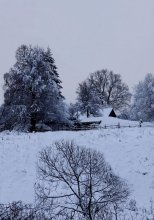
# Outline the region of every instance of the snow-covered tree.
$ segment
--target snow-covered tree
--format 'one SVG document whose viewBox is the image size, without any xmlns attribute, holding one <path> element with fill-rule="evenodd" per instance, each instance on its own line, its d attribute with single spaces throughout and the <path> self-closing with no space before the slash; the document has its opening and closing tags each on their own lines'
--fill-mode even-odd
<svg viewBox="0 0 154 220">
<path fill-rule="evenodd" d="M 145 121 L 154 121 L 154 75 L 150 74 L 147 74 L 145 77 L 144 81 L 138 83 L 138 84 L 135 88 L 134 98 L 130 113 L 131 120 L 132 119 L 137 120 L 141 119 Z"/>
<path fill-rule="evenodd" d="M 77 103 L 82 114 L 86 113 L 87 117 L 91 114 L 95 116 L 98 115 L 99 111 L 98 111 L 99 109 L 101 104 L 99 99 L 96 93 L 95 89 L 92 89 L 92 85 L 87 81 L 82 82 L 84 83 L 79 84 L 79 86 L 77 90 L 78 97 L 77 98 Z"/>
<path fill-rule="evenodd" d="M 63 101 L 63 97 L 61 93 L 61 82 L 58 74 L 56 65 L 49 48 L 46 51 L 40 47 L 36 47 L 21 45 L 16 52 L 16 61 L 15 65 L 11 68 L 9 72 L 4 75 L 5 87 L 4 100 L 4 104 L 1 111 L 2 115 L 3 122 L 2 122 L 4 129 L 21 129 L 28 130 L 32 131 L 37 130 L 37 125 L 44 125 L 48 123 L 55 123 L 64 122 L 66 118 L 65 115 L 65 107 Z"/>
<path fill-rule="evenodd" d="M 70 103 L 68 106 L 68 111 L 70 120 L 77 120 L 79 116 L 79 112 L 80 106 L 79 108 L 78 103 L 72 104 L 74 103 Z"/>
<path fill-rule="evenodd" d="M 123 83 L 120 75 L 119 74 L 115 74 L 111 71 L 106 70 L 102 70 L 93 73 L 84 81 L 80 84 L 79 85 L 77 92 L 78 96 L 77 99 L 80 104 L 81 104 L 82 108 L 87 109 L 87 106 L 93 107 L 95 110 L 94 112 L 98 111 L 98 109 L 107 106 L 111 106 L 116 109 L 120 110 L 128 106 L 131 98 L 131 94 L 130 94 L 128 86 L 124 83 Z"/>
<path fill-rule="evenodd" d="M 107 94 L 105 99 L 104 100 L 106 104 L 111 106 L 116 109 L 121 110 L 129 105 L 131 97 L 128 86 L 124 83 L 122 82 L 121 75 L 119 74 L 115 74 L 111 71 L 109 72 L 108 73 L 108 81 L 106 87 L 106 94 Z"/>
</svg>

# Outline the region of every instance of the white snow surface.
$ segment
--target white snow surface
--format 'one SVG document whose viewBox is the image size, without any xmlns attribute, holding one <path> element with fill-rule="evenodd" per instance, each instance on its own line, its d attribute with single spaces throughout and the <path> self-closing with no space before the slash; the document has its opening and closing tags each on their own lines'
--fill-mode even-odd
<svg viewBox="0 0 154 220">
<path fill-rule="evenodd" d="M 8 132 L 8 131 L 0 133 L 0 203 L 5 203 L 19 200 L 30 203 L 34 202 L 34 185 L 36 181 L 37 171 L 37 162 L 38 154 L 41 149 L 51 145 L 54 142 L 58 140 L 74 140 L 75 143 L 83 146 L 92 148 L 103 153 L 106 160 L 112 167 L 115 173 L 126 180 L 131 190 L 131 198 L 137 201 L 138 206 L 143 207 L 148 207 L 151 199 L 154 201 L 154 126 L 148 127 L 141 127 L 116 128 L 112 129 L 103 129 L 84 131 L 62 131 L 38 133 L 34 133 L 30 134 L 26 133 Z M 96 119 L 102 121 L 101 125 L 106 124 L 112 125 L 120 123 L 122 125 L 138 125 L 138 122 L 134 122 L 112 118 L 105 118 L 101 117 Z M 153 124 L 147 123 L 148 126 Z M 95 118 L 89 120 L 96 120 Z"/>
</svg>

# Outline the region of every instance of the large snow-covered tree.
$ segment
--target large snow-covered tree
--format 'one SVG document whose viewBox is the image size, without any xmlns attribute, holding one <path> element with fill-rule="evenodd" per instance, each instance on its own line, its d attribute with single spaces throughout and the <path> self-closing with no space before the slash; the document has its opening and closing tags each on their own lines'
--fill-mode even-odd
<svg viewBox="0 0 154 220">
<path fill-rule="evenodd" d="M 86 80 L 79 84 L 77 91 L 78 96 L 77 97 L 78 102 L 79 102 L 82 107 L 82 111 L 86 111 L 88 107 L 89 108 L 92 114 L 98 111 L 98 109 L 107 106 L 111 106 L 116 109 L 120 110 L 129 105 L 130 100 L 131 96 L 128 86 L 124 83 L 123 83 L 120 75 L 116 74 L 111 71 L 107 70 L 103 70 L 94 72 L 95 73 L 90 74 L 90 75 Z"/>
<path fill-rule="evenodd" d="M 135 88 L 134 98 L 130 113 L 131 120 L 132 119 L 137 120 L 141 119 L 145 121 L 154 121 L 154 75 L 153 75 L 149 73 L 149 74 L 146 75 L 144 81 L 139 82 L 137 86 Z"/>
<path fill-rule="evenodd" d="M 51 53 L 50 49 L 45 50 L 39 47 L 35 47 L 22 45 L 16 50 L 16 62 L 9 72 L 4 75 L 5 87 L 4 100 L 4 104 L 1 108 L 1 123 L 5 129 L 22 129 L 31 131 L 36 130 L 36 126 L 44 125 L 48 123 L 55 123 L 64 122 L 66 118 L 65 115 L 65 106 L 63 100 L 64 98 L 61 93 L 61 82 L 58 74 L 56 65 Z"/>
</svg>

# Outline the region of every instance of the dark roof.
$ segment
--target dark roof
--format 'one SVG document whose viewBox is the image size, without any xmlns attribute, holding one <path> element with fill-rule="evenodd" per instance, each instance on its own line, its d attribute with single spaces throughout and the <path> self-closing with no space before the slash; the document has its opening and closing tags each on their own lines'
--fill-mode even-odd
<svg viewBox="0 0 154 220">
<path fill-rule="evenodd" d="M 109 115 L 109 117 L 116 117 L 116 115 L 113 109 L 112 109 Z"/>
</svg>

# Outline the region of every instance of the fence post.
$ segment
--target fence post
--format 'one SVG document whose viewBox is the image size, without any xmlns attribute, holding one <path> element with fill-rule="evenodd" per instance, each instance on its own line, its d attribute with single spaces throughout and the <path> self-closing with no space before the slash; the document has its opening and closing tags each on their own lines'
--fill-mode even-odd
<svg viewBox="0 0 154 220">
<path fill-rule="evenodd" d="M 120 123 L 118 123 L 118 128 L 120 128 Z"/>
<path fill-rule="evenodd" d="M 139 122 L 139 127 L 141 127 L 143 122 L 141 118 Z"/>
</svg>

